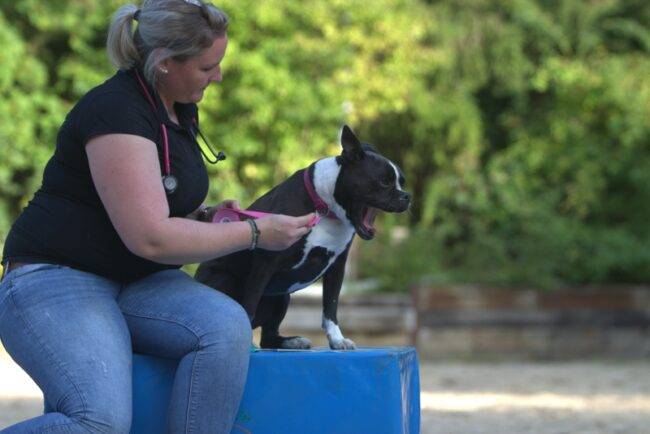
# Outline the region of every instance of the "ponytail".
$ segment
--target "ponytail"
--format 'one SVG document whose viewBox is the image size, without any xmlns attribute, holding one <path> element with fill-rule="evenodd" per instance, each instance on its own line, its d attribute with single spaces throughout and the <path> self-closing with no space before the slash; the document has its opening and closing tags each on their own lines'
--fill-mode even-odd
<svg viewBox="0 0 650 434">
<path fill-rule="evenodd" d="M 107 50 L 108 56 L 113 65 L 119 69 L 123 70 L 127 70 L 135 66 L 141 59 L 134 40 L 134 35 L 133 24 L 135 20 L 136 14 L 139 10 L 138 7 L 132 4 L 128 4 L 119 8 L 113 16 L 109 29 L 107 39 Z"/>
<path fill-rule="evenodd" d="M 117 10 L 110 25 L 107 40 L 107 52 L 110 60 L 119 70 L 128 70 L 136 66 L 142 67 L 145 78 L 150 84 L 155 84 L 157 77 L 157 65 L 169 58 L 182 61 L 197 55 L 210 46 L 214 39 L 225 36 L 228 26 L 228 17 L 223 11 L 213 5 L 202 0 L 144 0 L 139 8 L 132 4 L 124 5 Z M 134 30 L 134 20 L 138 23 Z"/>
</svg>

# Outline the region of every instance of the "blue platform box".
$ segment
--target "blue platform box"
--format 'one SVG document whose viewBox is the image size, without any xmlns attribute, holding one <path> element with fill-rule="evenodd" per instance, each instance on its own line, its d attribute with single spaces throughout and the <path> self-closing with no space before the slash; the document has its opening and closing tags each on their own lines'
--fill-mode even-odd
<svg viewBox="0 0 650 434">
<path fill-rule="evenodd" d="M 417 354 L 414 348 L 385 347 L 359 349 L 355 351 L 336 351 L 321 349 L 297 351 L 277 350 L 259 350 L 251 352 L 249 371 L 242 402 L 231 434 L 355 434 L 360 433 L 385 434 L 418 434 L 420 426 L 419 378 Z M 165 432 L 165 416 L 177 362 L 172 360 L 135 355 L 133 368 L 134 412 L 131 434 L 156 434 Z"/>
</svg>

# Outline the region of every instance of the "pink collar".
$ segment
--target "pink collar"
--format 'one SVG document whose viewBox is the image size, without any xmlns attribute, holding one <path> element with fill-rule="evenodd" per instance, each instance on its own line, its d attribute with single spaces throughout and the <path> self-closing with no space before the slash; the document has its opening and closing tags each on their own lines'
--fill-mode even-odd
<svg viewBox="0 0 650 434">
<path fill-rule="evenodd" d="M 304 170 L 304 183 L 310 197 L 315 207 L 317 215 L 306 226 L 313 227 L 320 221 L 323 216 L 332 219 L 338 219 L 336 215 L 332 212 L 324 201 L 317 194 L 309 176 L 309 168 Z M 248 210 L 238 210 L 228 208 L 217 211 L 213 217 L 212 222 L 217 223 L 225 223 L 250 218 L 256 219 L 265 216 L 272 215 L 272 213 Z"/>
<path fill-rule="evenodd" d="M 317 193 L 309 175 L 309 169 L 311 168 L 306 168 L 303 173 L 303 178 L 305 187 L 314 205 L 317 214 L 322 217 L 326 217 L 332 219 L 338 219 L 336 215 L 330 210 L 328 206 Z"/>
</svg>

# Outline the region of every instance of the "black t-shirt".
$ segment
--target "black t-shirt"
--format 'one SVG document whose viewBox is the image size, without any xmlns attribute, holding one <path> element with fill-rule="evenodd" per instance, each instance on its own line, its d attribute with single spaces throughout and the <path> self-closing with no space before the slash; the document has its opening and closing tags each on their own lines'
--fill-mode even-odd
<svg viewBox="0 0 650 434">
<path fill-rule="evenodd" d="M 69 113 L 59 131 L 55 151 L 44 170 L 42 185 L 11 228 L 4 246 L 3 261 L 35 263 L 40 262 L 61 264 L 100 275 L 121 282 L 133 281 L 156 271 L 181 266 L 159 264 L 134 255 L 126 247 L 117 234 L 98 195 L 91 178 L 85 145 L 91 138 L 106 134 L 131 134 L 144 137 L 156 143 L 161 167 L 164 171 L 161 121 L 167 126 L 172 175 L 178 179 L 178 188 L 167 196 L 171 217 L 182 217 L 196 209 L 206 197 L 208 188 L 208 176 L 195 135 L 198 124 L 197 105 L 176 103 L 175 108 L 179 125 L 170 120 L 157 93 L 147 84 L 150 95 L 154 96 L 157 106 L 156 112 L 147 100 L 133 71 L 119 71 L 107 81 L 88 92 Z"/>
</svg>

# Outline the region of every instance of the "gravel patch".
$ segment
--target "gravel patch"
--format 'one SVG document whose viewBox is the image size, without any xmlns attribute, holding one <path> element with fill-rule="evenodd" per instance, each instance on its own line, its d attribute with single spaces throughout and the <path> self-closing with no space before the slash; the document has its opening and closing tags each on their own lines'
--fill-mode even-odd
<svg viewBox="0 0 650 434">
<path fill-rule="evenodd" d="M 426 434 L 481 433 L 534 433 L 538 434 L 579 433 L 650 433 L 650 362 L 594 362 L 522 363 L 430 363 L 421 367 L 421 386 L 422 432 Z"/>
</svg>

